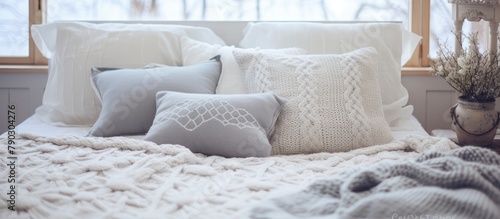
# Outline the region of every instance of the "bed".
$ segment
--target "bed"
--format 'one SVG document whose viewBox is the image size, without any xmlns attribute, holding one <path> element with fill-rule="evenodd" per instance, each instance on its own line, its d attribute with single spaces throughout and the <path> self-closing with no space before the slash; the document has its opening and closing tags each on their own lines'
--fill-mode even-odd
<svg viewBox="0 0 500 219">
<path fill-rule="evenodd" d="M 49 77 L 42 105 L 33 116 L 0 137 L 3 176 L 0 181 L 4 202 L 0 202 L 0 218 L 353 218 L 497 218 L 500 214 L 500 156 L 489 149 L 469 146 L 460 147 L 448 139 L 429 136 L 407 106 L 408 94 L 400 82 L 400 68 L 411 55 L 419 39 L 393 22 L 320 23 L 298 22 L 216 22 L 120 23 L 57 22 L 31 28 L 38 48 L 50 60 Z"/>
</svg>

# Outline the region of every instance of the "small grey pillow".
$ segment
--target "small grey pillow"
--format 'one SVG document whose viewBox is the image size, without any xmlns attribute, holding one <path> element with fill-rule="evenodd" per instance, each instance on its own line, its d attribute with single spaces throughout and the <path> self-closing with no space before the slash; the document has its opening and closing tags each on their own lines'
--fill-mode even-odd
<svg viewBox="0 0 500 219">
<path fill-rule="evenodd" d="M 274 125 L 286 101 L 271 93 L 228 95 L 190 94 L 174 92 L 157 92 L 157 110 L 153 125 L 144 139 L 159 144 L 179 144 L 189 148 L 192 152 L 228 157 L 265 157 L 270 155 L 271 147 L 269 140 L 274 132 Z"/>
<path fill-rule="evenodd" d="M 214 94 L 219 78 L 221 70 L 220 56 L 216 56 L 210 60 L 194 65 L 181 67 L 173 66 L 167 66 L 154 68 L 132 69 L 116 69 L 110 68 L 109 71 L 102 71 L 102 68 L 93 69 L 92 77 L 94 85 L 102 102 L 102 107 L 100 115 L 88 135 L 92 136 L 107 137 L 121 135 L 132 135 L 145 134 L 149 129 L 153 122 L 156 108 L 156 92 L 168 90 L 191 93 L 199 93 Z"/>
</svg>

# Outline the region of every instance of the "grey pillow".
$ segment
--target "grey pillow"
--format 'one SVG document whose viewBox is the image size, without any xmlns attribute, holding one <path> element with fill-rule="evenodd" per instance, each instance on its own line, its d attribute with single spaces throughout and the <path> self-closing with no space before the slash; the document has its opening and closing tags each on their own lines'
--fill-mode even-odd
<svg viewBox="0 0 500 219">
<path fill-rule="evenodd" d="M 179 144 L 189 148 L 192 152 L 228 157 L 265 157 L 270 155 L 271 147 L 269 140 L 274 132 L 274 125 L 286 101 L 271 93 L 226 95 L 191 94 L 172 92 L 158 92 L 157 97 L 157 110 L 153 125 L 146 135 L 144 140 L 152 141 L 158 144 Z"/>
<path fill-rule="evenodd" d="M 201 93 L 214 94 L 220 76 L 221 68 L 220 57 L 216 56 L 210 60 L 194 65 L 181 67 L 171 66 L 167 66 L 154 68 L 136 69 L 117 69 L 101 72 L 102 69 L 94 69 L 92 79 L 95 87 L 102 102 L 102 107 L 101 112 L 96 122 L 93 126 L 88 135 L 92 136 L 107 137 L 121 135 L 132 135 L 145 134 L 149 129 L 153 122 L 156 108 L 156 92 L 168 90 L 191 93 Z"/>
</svg>

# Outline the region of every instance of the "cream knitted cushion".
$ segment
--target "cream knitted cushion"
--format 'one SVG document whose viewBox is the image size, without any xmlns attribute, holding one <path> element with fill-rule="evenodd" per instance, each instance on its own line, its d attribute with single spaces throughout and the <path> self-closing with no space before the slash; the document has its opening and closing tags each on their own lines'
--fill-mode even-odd
<svg viewBox="0 0 500 219">
<path fill-rule="evenodd" d="M 271 140 L 272 154 L 288 154 L 326 152 L 343 152 L 358 148 L 391 142 L 392 138 L 389 127 L 384 118 L 378 76 L 378 60 L 377 51 L 373 48 L 362 48 L 349 53 L 341 54 L 315 55 L 288 55 L 268 54 L 255 52 L 233 51 L 234 55 L 244 74 L 251 93 L 273 92 L 289 101 L 278 119 L 275 132 Z"/>
</svg>

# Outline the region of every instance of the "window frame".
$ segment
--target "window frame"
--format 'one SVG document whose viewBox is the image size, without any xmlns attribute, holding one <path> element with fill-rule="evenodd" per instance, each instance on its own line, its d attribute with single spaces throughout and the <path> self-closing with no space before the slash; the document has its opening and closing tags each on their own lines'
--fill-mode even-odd
<svg viewBox="0 0 500 219">
<path fill-rule="evenodd" d="M 430 0 L 412 0 L 410 7 L 411 14 L 410 19 L 410 28 L 412 32 L 421 36 L 422 36 L 422 40 L 416 50 L 412 57 L 404 67 L 429 67 L 429 57 L 428 59 L 430 40 Z"/>
<path fill-rule="evenodd" d="M 430 38 L 430 0 L 410 0 L 409 3 L 410 13 L 409 11 L 410 28 L 412 32 L 421 36 L 422 36 L 422 40 L 412 57 L 405 65 L 402 70 L 403 74 L 418 75 L 425 74 L 429 74 L 429 70 L 430 62 L 428 56 L 429 52 Z M 29 57 L 0 57 L 0 72 L 2 66 L 10 66 L 10 69 L 18 70 L 22 68 L 21 65 L 28 69 L 39 69 L 39 72 L 46 72 L 48 60 L 41 54 L 34 44 L 31 34 L 31 28 L 29 31 Z M 43 9 L 46 8 L 47 3 L 46 0 L 29 0 L 29 24 L 30 28 L 34 24 L 40 24 L 45 23 L 46 13 Z M 38 66 L 41 68 L 34 67 L 32 66 Z"/>
</svg>

